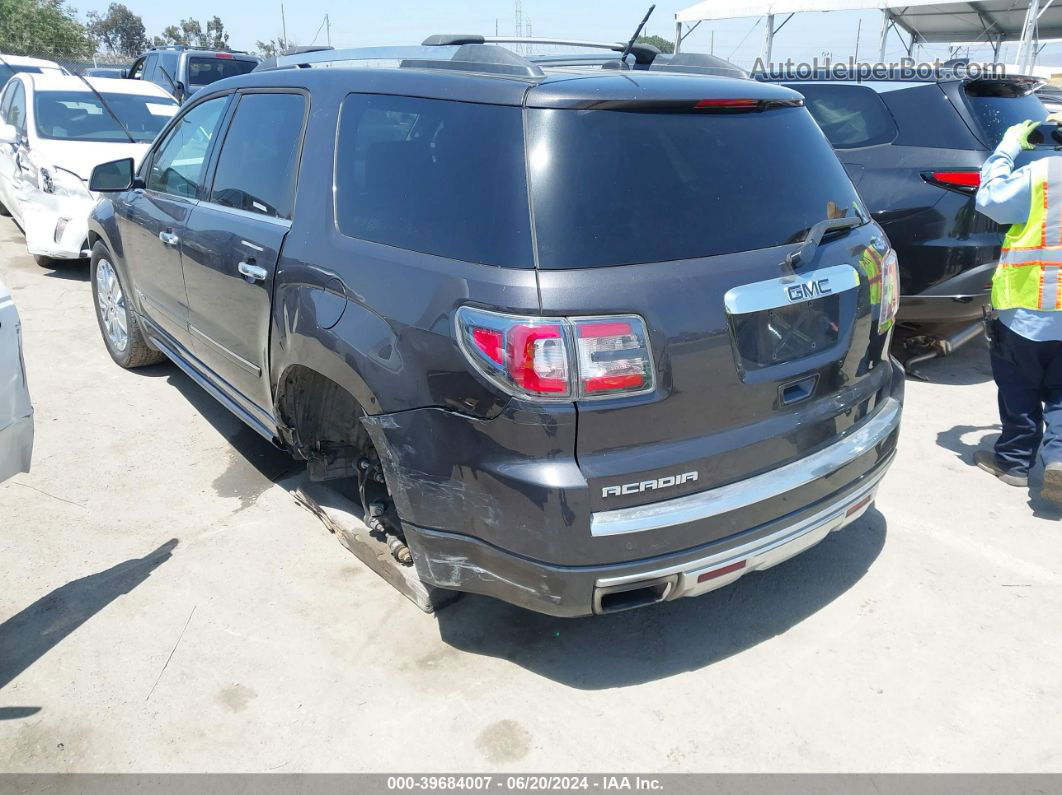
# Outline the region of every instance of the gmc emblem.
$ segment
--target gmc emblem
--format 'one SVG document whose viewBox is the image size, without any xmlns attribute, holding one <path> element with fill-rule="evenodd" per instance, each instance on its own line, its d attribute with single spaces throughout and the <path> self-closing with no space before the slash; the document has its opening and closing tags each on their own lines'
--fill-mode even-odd
<svg viewBox="0 0 1062 795">
<path fill-rule="evenodd" d="M 699 474 L 695 471 L 673 476 L 666 476 L 658 479 L 602 488 L 602 497 L 626 495 L 644 492 L 648 490 L 654 490 L 672 487 L 697 480 Z"/>
<path fill-rule="evenodd" d="M 815 280 L 787 287 L 788 298 L 792 302 L 808 300 L 832 293 L 832 288 L 828 278 Z"/>
</svg>

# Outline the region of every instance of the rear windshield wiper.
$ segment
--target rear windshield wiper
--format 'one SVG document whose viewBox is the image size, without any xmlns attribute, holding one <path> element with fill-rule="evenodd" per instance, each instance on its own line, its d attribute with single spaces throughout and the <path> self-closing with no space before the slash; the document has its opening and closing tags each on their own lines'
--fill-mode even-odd
<svg viewBox="0 0 1062 795">
<path fill-rule="evenodd" d="M 791 267 L 802 261 L 806 262 L 812 260 L 823 237 L 829 232 L 842 230 L 846 232 L 864 223 L 863 219 L 858 216 L 825 219 L 814 224 L 809 230 L 800 248 L 790 253 L 786 257 L 785 263 Z"/>
</svg>

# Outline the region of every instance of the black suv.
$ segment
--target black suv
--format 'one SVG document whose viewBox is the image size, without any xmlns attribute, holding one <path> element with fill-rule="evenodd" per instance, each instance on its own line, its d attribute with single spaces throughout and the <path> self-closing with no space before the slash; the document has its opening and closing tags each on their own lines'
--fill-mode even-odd
<svg viewBox="0 0 1062 795">
<path fill-rule="evenodd" d="M 130 160 L 97 167 L 91 189 L 108 192 L 91 218 L 92 280 L 104 342 L 116 363 L 130 368 L 169 358 L 255 430 L 307 461 L 311 478 L 355 481 L 369 524 L 407 547 L 420 578 L 439 587 L 489 594 L 546 613 L 568 616 L 602 613 L 705 592 L 794 555 L 863 514 L 894 455 L 902 399 L 903 375 L 886 353 L 897 295 L 895 257 L 796 92 L 754 81 L 678 74 L 645 47 L 622 59 L 546 68 L 477 37 L 450 37 L 429 46 L 299 55 L 292 64 L 369 60 L 373 67 L 276 68 L 217 83 L 197 95 L 164 129 L 134 175 Z"/>
<path fill-rule="evenodd" d="M 1024 120 L 1046 118 L 1046 111 L 1034 92 L 1042 81 L 1025 77 L 980 78 L 940 77 L 920 80 L 888 73 L 880 79 L 827 80 L 825 74 L 813 74 L 799 81 L 796 76 L 774 75 L 768 78 L 797 90 L 805 97 L 807 108 L 825 133 L 875 220 L 884 228 L 899 258 L 901 293 L 899 321 L 915 324 L 980 320 L 989 299 L 990 281 L 1000 254 L 1002 228 L 975 209 L 974 198 L 979 182 L 979 169 L 1009 126 Z M 1053 143 L 1021 160 L 1053 151 Z"/>
</svg>

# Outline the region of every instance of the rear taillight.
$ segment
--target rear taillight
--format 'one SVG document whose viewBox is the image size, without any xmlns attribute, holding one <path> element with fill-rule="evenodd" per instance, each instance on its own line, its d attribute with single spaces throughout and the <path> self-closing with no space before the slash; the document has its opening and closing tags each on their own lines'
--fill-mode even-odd
<svg viewBox="0 0 1062 795">
<path fill-rule="evenodd" d="M 503 314 L 462 306 L 456 313 L 457 333 L 461 349 L 479 372 L 510 394 L 539 399 L 593 399 L 646 392 L 654 388 L 652 361 L 644 320 L 634 315 L 581 318 L 541 318 Z"/>
<path fill-rule="evenodd" d="M 980 185 L 980 171 L 967 170 L 938 171 L 925 172 L 921 175 L 928 182 L 937 186 L 965 193 L 975 193 Z"/>
<path fill-rule="evenodd" d="M 215 53 L 215 58 L 226 59 L 234 59 L 233 54 L 229 53 L 221 52 L 217 52 L 219 53 Z"/>
<path fill-rule="evenodd" d="M 890 249 L 882 261 L 882 273 L 880 313 L 878 327 L 879 333 L 883 333 L 893 327 L 899 304 L 899 282 L 898 261 L 895 251 Z"/>
</svg>

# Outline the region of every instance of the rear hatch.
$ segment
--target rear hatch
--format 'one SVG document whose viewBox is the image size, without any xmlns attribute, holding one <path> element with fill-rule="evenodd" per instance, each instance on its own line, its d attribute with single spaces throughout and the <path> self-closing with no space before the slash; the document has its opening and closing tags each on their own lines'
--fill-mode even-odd
<svg viewBox="0 0 1062 795">
<path fill-rule="evenodd" d="M 542 311 L 547 315 L 637 315 L 645 320 L 656 376 L 655 388 L 646 395 L 579 401 L 576 456 L 590 487 L 590 506 L 594 512 L 654 502 L 738 481 L 798 459 L 835 441 L 885 398 L 892 368 L 882 365 L 888 329 L 879 327 L 880 264 L 887 248 L 882 233 L 868 218 L 844 169 L 794 91 L 747 81 L 686 78 L 656 85 L 646 77 L 626 77 L 629 95 L 611 96 L 600 90 L 587 101 L 564 94 L 579 87 L 547 85 L 531 92 L 527 104 L 528 153 Z M 651 554 L 692 547 L 801 509 L 840 485 L 825 478 L 821 483 L 722 518 L 711 528 L 677 525 L 639 538 L 640 551 Z M 786 262 L 819 221 L 856 218 L 854 228 L 829 232 L 818 247 L 792 266 Z M 629 538 L 598 538 L 602 559 L 622 554 Z"/>
<path fill-rule="evenodd" d="M 989 149 L 994 149 L 1002 139 L 1004 133 L 1009 127 L 1027 120 L 1041 120 L 1046 118 L 1047 111 L 1035 91 L 1043 81 L 1025 77 L 1012 77 L 995 79 L 986 78 L 968 81 L 962 84 L 962 98 L 969 109 L 972 122 L 971 129 L 978 138 Z M 1053 141 L 1037 148 L 1045 154 L 1052 151 L 1062 142 Z"/>
</svg>

